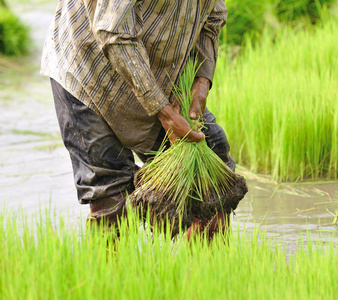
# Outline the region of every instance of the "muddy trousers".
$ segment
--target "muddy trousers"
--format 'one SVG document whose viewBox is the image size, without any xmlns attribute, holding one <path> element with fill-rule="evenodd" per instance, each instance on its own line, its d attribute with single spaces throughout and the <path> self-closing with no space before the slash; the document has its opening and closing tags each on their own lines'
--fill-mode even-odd
<svg viewBox="0 0 338 300">
<path fill-rule="evenodd" d="M 74 97 L 52 78 L 51 83 L 57 116 L 63 141 L 65 146 L 69 152 L 72 164 L 75 184 L 77 191 L 78 200 L 80 204 L 90 204 L 91 213 L 90 222 L 100 223 L 104 220 L 111 226 L 117 226 L 118 219 L 125 215 L 125 195 L 134 191 L 133 178 L 139 167 L 135 164 L 133 152 L 123 146 L 105 120 Z M 206 123 L 204 131 L 208 145 L 233 171 L 236 165 L 229 154 L 230 147 L 224 131 L 217 123 L 212 113 L 207 110 L 203 117 Z M 159 134 L 152 150 L 158 150 L 165 136 L 163 128 Z M 136 153 L 144 163 L 150 157 L 142 153 Z"/>
</svg>

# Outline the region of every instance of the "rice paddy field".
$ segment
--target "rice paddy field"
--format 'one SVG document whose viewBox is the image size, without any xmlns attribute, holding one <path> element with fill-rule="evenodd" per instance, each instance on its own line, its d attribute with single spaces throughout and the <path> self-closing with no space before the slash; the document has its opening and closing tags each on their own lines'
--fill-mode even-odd
<svg viewBox="0 0 338 300">
<path fill-rule="evenodd" d="M 121 225 L 121 239 L 107 246 L 107 238 L 98 233 L 80 232 L 65 226 L 61 219 L 57 226 L 53 225 L 55 220 L 41 216 L 28 225 L 19 215 L 1 214 L 0 221 L 0 242 L 2 246 L 0 252 L 0 266 L 1 270 L 0 291 L 1 299 L 190 299 L 335 299 L 338 288 L 338 259 L 336 246 L 331 243 L 315 242 L 304 245 L 300 243 L 298 249 L 288 257 L 282 246 L 269 242 L 262 233 L 256 230 L 251 234 L 230 234 L 230 243 L 225 236 L 219 235 L 209 246 L 205 240 L 197 239 L 189 244 L 181 237 L 174 242 L 155 231 L 152 235 L 137 222 L 134 216 L 129 217 L 129 226 Z"/>
<path fill-rule="evenodd" d="M 263 299 L 336 299 L 338 291 L 338 241 L 337 237 L 338 199 L 338 158 L 337 43 L 338 21 L 328 16 L 318 20 L 318 13 L 312 13 L 318 25 L 312 27 L 280 24 L 271 31 L 275 24 L 267 10 L 253 15 L 250 7 L 256 11 L 271 0 L 249 1 L 227 1 L 230 17 L 233 45 L 246 41 L 238 56 L 236 49 L 221 45 L 213 88 L 208 99 L 208 106 L 227 133 L 232 148 L 231 154 L 239 164 L 237 171 L 248 179 L 249 192 L 232 217 L 232 231 L 228 236 L 219 235 L 209 244 L 199 237 L 188 244 L 181 235 L 172 240 L 162 234 L 144 229 L 133 214 L 129 213 L 128 226 L 121 224 L 121 238 L 108 244 L 113 238 L 86 229 L 84 224 L 89 208 L 77 204 L 70 161 L 60 138 L 47 78 L 41 78 L 38 74 L 40 54 L 46 28 L 52 18 L 56 3 L 50 0 L 15 0 L 7 1 L 17 16 L 23 16 L 32 28 L 35 43 L 31 56 L 16 60 L 0 57 L 0 111 L 4 111 L 0 125 L 0 206 L 9 208 L 0 210 L 0 299 Z M 293 3 L 297 9 L 286 17 L 294 21 L 297 10 L 303 18 L 304 3 L 332 2 L 301 0 L 297 1 L 274 1 L 280 3 Z M 238 39 L 236 34 L 246 20 L 249 28 L 253 27 L 254 32 Z M 263 29 L 259 19 L 262 15 L 270 25 Z M 43 211 L 35 217 L 31 217 L 41 206 Z"/>
<path fill-rule="evenodd" d="M 222 51 L 219 56 L 216 73 L 208 103 L 210 110 L 214 112 L 219 122 L 226 132 L 231 143 L 232 149 L 231 153 L 239 164 L 246 166 L 252 171 L 257 173 L 272 174 L 274 179 L 282 181 L 293 181 L 324 178 L 337 180 L 338 174 L 338 102 L 337 98 L 338 60 L 338 44 L 336 40 L 338 29 L 337 19 L 328 16 L 326 20 L 311 30 L 296 31 L 287 27 L 281 30 L 276 38 L 267 33 L 263 34 L 261 44 L 252 47 L 248 44 L 244 54 L 234 59 L 230 59 Z"/>
</svg>

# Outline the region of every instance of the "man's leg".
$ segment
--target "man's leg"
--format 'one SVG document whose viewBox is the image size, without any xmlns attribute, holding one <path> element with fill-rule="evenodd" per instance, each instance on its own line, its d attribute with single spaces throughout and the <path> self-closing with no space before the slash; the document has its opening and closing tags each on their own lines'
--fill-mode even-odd
<svg viewBox="0 0 338 300">
<path fill-rule="evenodd" d="M 125 212 L 125 194 L 134 191 L 133 180 L 134 175 L 138 168 L 134 161 L 133 155 L 130 149 L 124 148 L 111 129 L 103 119 L 86 106 L 79 101 L 64 89 L 55 81 L 51 79 L 52 88 L 56 110 L 62 137 L 65 145 L 70 154 L 73 168 L 74 178 L 78 196 L 78 199 L 81 204 L 90 204 L 91 214 L 89 221 L 100 224 L 104 219 L 111 226 L 116 226 L 118 220 Z"/>
<path fill-rule="evenodd" d="M 193 223 L 188 229 L 185 235 L 185 237 L 188 241 L 192 238 L 197 235 L 206 235 L 207 238 L 209 242 L 213 239 L 214 235 L 220 232 L 224 234 L 227 234 L 230 228 L 230 215 L 225 212 L 221 212 L 217 214 L 214 217 L 209 220 L 200 220 L 196 218 L 194 219 Z"/>
<path fill-rule="evenodd" d="M 203 120 L 205 124 L 205 127 L 203 131 L 206 137 L 206 141 L 208 145 L 228 166 L 234 172 L 236 164 L 232 158 L 229 154 L 230 146 L 224 131 L 216 122 L 215 116 L 207 109 L 203 117 Z"/>
</svg>

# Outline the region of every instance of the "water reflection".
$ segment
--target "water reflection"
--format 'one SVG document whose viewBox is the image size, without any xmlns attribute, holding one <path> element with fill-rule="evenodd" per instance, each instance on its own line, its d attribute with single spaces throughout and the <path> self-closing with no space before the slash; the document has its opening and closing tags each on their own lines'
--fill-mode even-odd
<svg viewBox="0 0 338 300">
<path fill-rule="evenodd" d="M 237 210 L 232 222 L 234 230 L 238 229 L 243 230 L 245 226 L 247 231 L 252 231 L 255 226 L 259 226 L 261 230 L 265 231 L 269 237 L 275 239 L 286 246 L 291 251 L 295 250 L 302 239 L 306 242 L 309 232 L 312 240 L 328 242 L 333 241 L 338 247 L 338 226 L 332 224 L 334 218 L 330 213 L 334 213 L 338 206 L 338 182 L 322 183 L 292 184 L 278 184 L 257 179 L 248 179 L 249 193 L 240 204 Z"/>
</svg>

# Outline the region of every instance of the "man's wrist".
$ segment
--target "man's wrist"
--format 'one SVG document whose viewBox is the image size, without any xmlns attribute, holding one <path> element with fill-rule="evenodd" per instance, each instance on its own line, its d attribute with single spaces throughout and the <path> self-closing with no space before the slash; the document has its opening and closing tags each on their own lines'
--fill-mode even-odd
<svg viewBox="0 0 338 300">
<path fill-rule="evenodd" d="M 210 89 L 211 84 L 210 80 L 204 77 L 196 77 L 195 80 L 195 82 L 199 82 L 201 84 L 206 85 L 208 90 Z"/>
<path fill-rule="evenodd" d="M 165 105 L 160 111 L 159 111 L 157 115 L 159 120 L 162 121 L 162 120 L 170 118 L 171 112 L 172 114 L 172 109 L 170 104 Z"/>
</svg>

